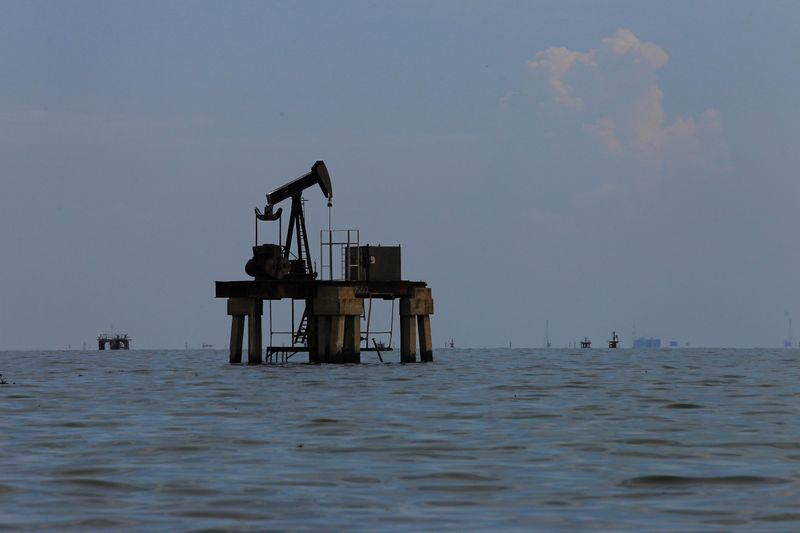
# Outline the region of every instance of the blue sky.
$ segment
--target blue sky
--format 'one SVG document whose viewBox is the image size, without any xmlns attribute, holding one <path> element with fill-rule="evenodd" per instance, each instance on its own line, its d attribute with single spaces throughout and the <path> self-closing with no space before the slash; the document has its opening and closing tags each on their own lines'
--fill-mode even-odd
<svg viewBox="0 0 800 533">
<path fill-rule="evenodd" d="M 588 336 L 601 342 L 616 328 L 627 342 L 634 319 L 639 333 L 700 345 L 771 346 L 783 342 L 787 314 L 800 318 L 797 227 L 800 74 L 795 66 L 800 43 L 800 10 L 795 2 L 558 2 L 59 2 L 5 2 L 0 5 L 0 192 L 1 287 L 0 349 L 77 347 L 111 325 L 134 336 L 140 348 L 224 343 L 228 328 L 223 302 L 212 299 L 214 279 L 241 279 L 252 238 L 252 210 L 270 189 L 306 171 L 317 158 L 328 162 L 334 186 L 334 227 L 360 227 L 363 241 L 402 245 L 405 277 L 428 280 L 436 296 L 435 344 L 453 337 L 462 346 L 542 345 L 546 319 L 556 346 Z M 323 198 L 308 195 L 312 236 L 328 221 Z"/>
</svg>

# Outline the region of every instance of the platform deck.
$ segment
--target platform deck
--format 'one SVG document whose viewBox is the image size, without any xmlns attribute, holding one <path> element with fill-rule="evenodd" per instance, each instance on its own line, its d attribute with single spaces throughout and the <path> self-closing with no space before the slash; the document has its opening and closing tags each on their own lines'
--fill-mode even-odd
<svg viewBox="0 0 800 533">
<path fill-rule="evenodd" d="M 216 298 L 259 298 L 263 300 L 278 300 L 288 298 L 300 300 L 314 298 L 317 287 L 353 287 L 356 297 L 362 298 L 393 299 L 409 297 L 415 288 L 423 288 L 427 286 L 426 282 L 418 281 L 338 281 L 316 280 L 288 280 L 266 281 L 246 280 L 242 281 L 216 281 Z"/>
</svg>

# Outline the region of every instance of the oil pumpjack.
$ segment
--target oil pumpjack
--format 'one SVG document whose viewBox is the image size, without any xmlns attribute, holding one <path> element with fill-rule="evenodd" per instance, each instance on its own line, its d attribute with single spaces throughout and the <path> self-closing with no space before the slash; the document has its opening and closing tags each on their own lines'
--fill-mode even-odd
<svg viewBox="0 0 800 533">
<path fill-rule="evenodd" d="M 262 221 L 280 221 L 283 209 L 274 207 L 279 203 L 291 197 L 291 209 L 284 247 L 274 244 L 258 244 L 258 226 L 256 222 L 255 245 L 253 249 L 253 257 L 246 263 L 245 272 L 257 280 L 303 279 L 316 279 L 317 275 L 311 256 L 304 214 L 302 192 L 308 188 L 318 185 L 327 199 L 328 207 L 332 206 L 332 188 L 329 173 L 323 161 L 317 161 L 312 167 L 310 172 L 266 194 L 267 202 L 263 213 L 256 207 L 255 212 L 256 219 Z M 292 245 L 296 237 L 296 251 L 292 260 Z"/>
<path fill-rule="evenodd" d="M 403 280 L 400 275 L 400 246 L 361 246 L 358 239 L 350 240 L 351 230 L 323 230 L 320 235 L 320 249 L 328 245 L 328 279 L 323 279 L 324 265 L 318 271 L 311 254 L 304 212 L 303 191 L 318 185 L 331 209 L 333 193 L 329 171 L 323 161 L 316 161 L 308 173 L 293 180 L 267 194 L 264 210 L 255 209 L 255 242 L 244 270 L 253 280 L 216 282 L 216 298 L 227 298 L 228 314 L 231 318 L 230 363 L 241 363 L 245 317 L 248 325 L 248 364 L 260 364 L 262 360 L 261 324 L 265 299 L 269 303 L 270 323 L 269 342 L 266 352 L 268 362 L 285 362 L 296 353 L 308 351 L 310 363 L 359 363 L 361 351 L 391 351 L 392 328 L 389 333 L 389 346 L 370 345 L 370 319 L 373 299 L 392 300 L 399 299 L 401 362 L 416 362 L 418 328 L 420 361 L 433 361 L 429 316 L 434 313 L 431 291 L 425 282 Z M 292 332 L 272 332 L 272 301 L 290 299 L 292 306 Z M 279 223 L 279 244 L 258 244 L 258 222 L 275 222 Z M 283 209 L 278 204 L 291 198 L 291 210 L 284 240 L 281 222 Z M 333 264 L 333 246 L 339 246 L 342 260 L 341 276 L 335 279 Z M 273 344 L 273 334 L 291 333 L 289 344 Z M 304 303 L 302 318 L 295 324 L 294 308 L 296 300 Z M 347 240 L 334 242 L 334 231 L 347 232 Z M 361 318 L 366 319 L 366 331 L 361 328 Z"/>
</svg>

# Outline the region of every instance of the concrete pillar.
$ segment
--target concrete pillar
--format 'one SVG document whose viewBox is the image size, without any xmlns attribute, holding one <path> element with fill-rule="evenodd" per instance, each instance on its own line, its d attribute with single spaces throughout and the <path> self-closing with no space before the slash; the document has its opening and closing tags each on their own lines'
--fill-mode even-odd
<svg viewBox="0 0 800 533">
<path fill-rule="evenodd" d="M 360 363 L 360 315 L 351 315 L 345 317 L 344 345 L 343 350 L 345 363 Z"/>
<path fill-rule="evenodd" d="M 262 360 L 262 337 L 261 318 L 263 314 L 263 300 L 256 298 L 229 298 L 227 304 L 227 314 L 232 317 L 230 353 L 230 362 L 234 364 L 241 363 L 244 321 L 247 316 L 248 326 L 248 364 L 260 364 Z"/>
<path fill-rule="evenodd" d="M 401 316 L 400 321 L 401 351 L 401 363 L 409 363 L 416 362 L 416 332 L 414 316 Z"/>
<path fill-rule="evenodd" d="M 319 363 L 319 352 L 317 336 L 318 334 L 318 318 L 309 313 L 308 319 L 307 336 L 307 340 L 309 351 L 309 363 Z"/>
<path fill-rule="evenodd" d="M 433 357 L 430 321 L 430 315 L 417 315 L 417 321 L 419 333 L 420 359 L 421 362 L 433 362 Z"/>
<path fill-rule="evenodd" d="M 329 362 L 328 357 L 329 352 L 330 324 L 330 316 L 317 316 L 315 318 L 317 325 L 317 355 L 319 363 L 325 363 Z"/>
<path fill-rule="evenodd" d="M 244 317 L 235 315 L 231 317 L 231 332 L 229 349 L 230 353 L 230 364 L 241 364 L 242 358 L 242 348 L 244 329 Z"/>
<path fill-rule="evenodd" d="M 262 315 L 260 314 L 252 313 L 248 315 L 248 365 L 258 365 L 262 363 Z"/>
<path fill-rule="evenodd" d="M 319 362 L 339 363 L 360 361 L 360 343 L 358 339 L 360 332 L 360 323 L 359 319 L 362 309 L 362 298 L 356 298 L 353 287 L 318 286 L 311 308 L 316 330 L 316 356 Z M 312 361 L 312 351 L 308 359 Z"/>
<path fill-rule="evenodd" d="M 328 358 L 328 362 L 333 363 L 341 363 L 345 362 L 343 353 L 344 345 L 345 321 L 345 316 L 341 315 L 328 316 L 330 326 L 329 331 Z"/>
<path fill-rule="evenodd" d="M 430 323 L 430 316 L 433 312 L 433 301 L 430 288 L 415 288 L 410 296 L 400 300 L 401 329 L 401 362 L 416 362 L 416 330 L 415 326 L 419 328 L 421 362 L 431 362 L 433 359 Z"/>
</svg>

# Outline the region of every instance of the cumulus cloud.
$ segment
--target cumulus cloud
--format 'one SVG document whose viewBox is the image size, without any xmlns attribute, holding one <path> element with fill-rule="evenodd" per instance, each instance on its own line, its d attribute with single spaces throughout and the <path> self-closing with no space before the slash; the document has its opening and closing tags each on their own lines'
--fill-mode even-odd
<svg viewBox="0 0 800 533">
<path fill-rule="evenodd" d="M 649 65 L 655 68 L 659 68 L 667 63 L 668 55 L 662 49 L 653 43 L 641 42 L 632 31 L 625 29 L 618 29 L 614 35 L 603 40 L 603 46 L 611 50 L 616 55 L 626 55 L 636 62 L 641 62 Z"/>
<path fill-rule="evenodd" d="M 592 123 L 587 123 L 582 126 L 583 131 L 593 137 L 604 146 L 608 153 L 615 155 L 621 155 L 623 152 L 623 147 L 616 134 L 616 125 L 613 120 L 606 118 L 602 118 Z"/>
<path fill-rule="evenodd" d="M 570 107 L 581 108 L 583 104 L 581 98 L 573 95 L 572 90 L 565 79 L 566 75 L 577 63 L 591 68 L 595 67 L 594 57 L 594 51 L 587 53 L 575 52 L 562 47 L 558 48 L 550 48 L 537 54 L 536 58 L 528 62 L 529 67 L 533 69 L 543 69 L 549 71 L 549 81 L 554 100 L 559 104 Z"/>
<path fill-rule="evenodd" d="M 719 110 L 707 109 L 697 118 L 677 116 L 667 118 L 663 105 L 664 94 L 657 84 L 657 71 L 669 62 L 669 55 L 656 44 L 642 41 L 629 29 L 618 29 L 613 35 L 602 40 L 598 47 L 584 52 L 571 50 L 563 47 L 549 48 L 536 54 L 528 63 L 529 69 L 543 76 L 549 88 L 551 103 L 556 107 L 578 115 L 582 124 L 581 131 L 595 141 L 611 157 L 633 156 L 641 158 L 657 157 L 674 148 L 696 144 L 699 130 L 718 130 L 722 127 Z"/>
</svg>

